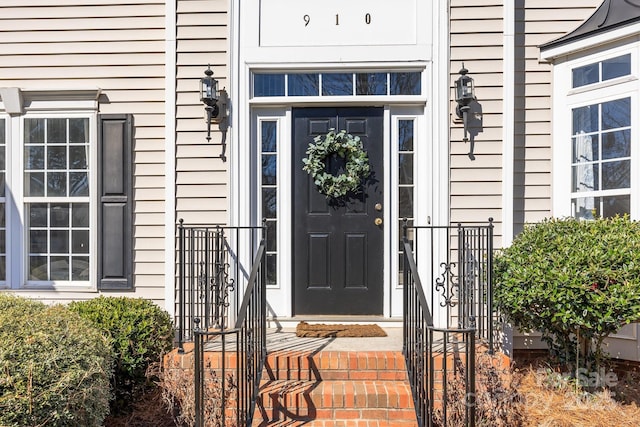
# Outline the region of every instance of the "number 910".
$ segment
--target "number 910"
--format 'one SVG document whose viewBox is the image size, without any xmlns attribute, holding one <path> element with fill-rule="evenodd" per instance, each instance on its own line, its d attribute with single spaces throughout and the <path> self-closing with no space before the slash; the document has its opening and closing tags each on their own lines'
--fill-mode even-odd
<svg viewBox="0 0 640 427">
<path fill-rule="evenodd" d="M 303 17 L 304 25 L 305 27 L 309 26 L 311 22 L 311 18 L 310 15 L 306 14 Z M 364 17 L 364 20 L 365 24 L 370 25 L 372 21 L 372 18 L 370 13 L 366 13 Z M 335 18 L 335 25 L 340 25 L 340 15 L 336 13 Z"/>
</svg>

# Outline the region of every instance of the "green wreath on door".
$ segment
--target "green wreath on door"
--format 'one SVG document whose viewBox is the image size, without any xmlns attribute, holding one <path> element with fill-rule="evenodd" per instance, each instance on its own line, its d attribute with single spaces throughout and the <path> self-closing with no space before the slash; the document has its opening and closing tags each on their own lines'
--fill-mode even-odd
<svg viewBox="0 0 640 427">
<path fill-rule="evenodd" d="M 313 143 L 310 143 L 306 152 L 307 157 L 302 159 L 304 169 L 312 178 L 320 193 L 330 198 L 340 198 L 345 196 L 350 192 L 357 193 L 361 188 L 361 182 L 370 175 L 370 168 L 368 156 L 363 147 L 361 139 L 357 136 L 353 136 L 344 130 L 337 132 L 333 128 L 325 135 L 316 136 Z M 327 170 L 326 159 L 334 154 L 346 160 L 344 173 L 337 175 L 330 174 Z"/>
</svg>

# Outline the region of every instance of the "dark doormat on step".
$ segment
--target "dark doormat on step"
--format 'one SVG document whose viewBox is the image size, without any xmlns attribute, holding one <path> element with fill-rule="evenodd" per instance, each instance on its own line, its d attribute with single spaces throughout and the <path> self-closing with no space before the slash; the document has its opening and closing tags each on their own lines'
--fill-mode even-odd
<svg viewBox="0 0 640 427">
<path fill-rule="evenodd" d="M 387 336 L 384 330 L 375 324 L 368 324 L 364 325 L 356 324 L 337 324 L 333 325 L 327 324 L 309 324 L 303 321 L 296 326 L 296 335 L 299 337 L 314 337 L 318 338 L 339 337 L 383 337 Z"/>
</svg>

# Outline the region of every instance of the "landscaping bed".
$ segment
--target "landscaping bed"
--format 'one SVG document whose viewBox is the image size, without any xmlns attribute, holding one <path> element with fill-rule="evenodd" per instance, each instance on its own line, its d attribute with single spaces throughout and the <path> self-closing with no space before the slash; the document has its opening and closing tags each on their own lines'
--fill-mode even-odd
<svg viewBox="0 0 640 427">
<path fill-rule="evenodd" d="M 517 389 L 522 400 L 523 427 L 607 427 L 611 426 L 622 427 L 638 426 L 640 418 L 640 372 L 632 366 L 606 371 L 615 383 L 605 388 L 590 390 L 580 386 L 556 369 L 549 366 L 548 358 L 532 360 L 517 360 L 515 371 L 519 377 Z"/>
</svg>

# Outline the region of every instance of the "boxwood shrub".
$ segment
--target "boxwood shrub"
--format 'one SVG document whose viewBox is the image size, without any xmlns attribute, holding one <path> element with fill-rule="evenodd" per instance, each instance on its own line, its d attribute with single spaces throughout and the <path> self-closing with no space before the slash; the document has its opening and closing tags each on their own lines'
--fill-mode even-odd
<svg viewBox="0 0 640 427">
<path fill-rule="evenodd" d="M 60 305 L 49 307 L 37 302 L 5 294 L 0 294 L 0 426 L 101 426 L 109 410 L 112 359 L 109 344 L 102 334 L 87 321 Z"/>
<path fill-rule="evenodd" d="M 624 216 L 590 221 L 570 219 L 550 219 L 528 227 L 514 239 L 512 245 L 501 252 L 495 259 L 496 301 L 502 312 L 522 330 L 538 330 L 549 347 L 563 362 L 574 363 L 579 355 L 579 365 L 595 361 L 598 365 L 604 356 L 603 340 L 626 324 L 640 320 L 640 224 Z"/>
<path fill-rule="evenodd" d="M 120 297 L 100 297 L 90 300 L 70 303 L 69 308 L 91 322 L 108 336 L 112 345 L 115 361 L 113 382 L 115 399 L 112 403 L 112 410 L 116 412 L 127 410 L 133 399 L 153 383 L 148 380 L 147 369 L 154 363 L 159 362 L 163 354 L 169 351 L 173 344 L 173 325 L 168 313 L 149 300 Z"/>
</svg>

